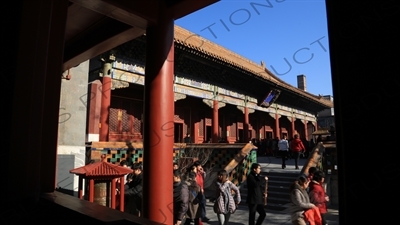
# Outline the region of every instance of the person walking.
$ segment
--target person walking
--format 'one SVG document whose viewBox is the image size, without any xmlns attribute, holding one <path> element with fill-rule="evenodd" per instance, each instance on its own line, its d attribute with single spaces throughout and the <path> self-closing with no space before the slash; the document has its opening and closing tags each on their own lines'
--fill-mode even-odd
<svg viewBox="0 0 400 225">
<path fill-rule="evenodd" d="M 224 170 L 220 170 L 217 175 L 216 190 L 216 200 L 214 203 L 214 211 L 217 215 L 219 223 L 219 225 L 228 225 L 230 217 L 236 210 L 239 203 L 240 203 L 241 199 L 239 188 L 228 179 L 228 173 Z M 235 201 L 232 195 L 232 191 L 236 192 L 235 193 Z"/>
<path fill-rule="evenodd" d="M 206 201 L 204 189 L 204 181 L 206 177 L 206 173 L 203 168 L 201 163 L 199 161 L 195 161 L 193 164 L 194 167 L 196 167 L 196 181 L 199 186 L 200 186 L 201 190 L 199 194 L 201 214 L 201 221 L 204 222 L 208 222 L 209 220 L 206 215 Z"/>
<path fill-rule="evenodd" d="M 306 225 L 307 220 L 306 211 L 311 209 L 315 209 L 314 212 L 319 215 L 319 210 L 315 205 L 310 202 L 309 196 L 306 190 L 308 188 L 310 181 L 305 175 L 302 175 L 289 187 L 291 204 L 288 208 L 291 215 L 291 220 L 293 225 Z M 320 220 L 318 224 L 323 224 Z M 320 215 L 319 219 L 321 219 Z"/>
<path fill-rule="evenodd" d="M 288 155 L 289 148 L 289 144 L 286 138 L 286 135 L 284 135 L 280 141 L 279 139 L 278 146 L 279 153 L 282 159 L 282 169 L 285 169 L 286 167 L 286 163 L 285 163 L 287 159 Z"/>
<path fill-rule="evenodd" d="M 179 170 L 174 170 L 173 173 L 173 215 L 174 225 L 180 225 L 184 224 L 185 216 L 187 212 L 189 205 L 189 189 L 187 184 L 182 179 L 182 178 L 181 174 Z"/>
<path fill-rule="evenodd" d="M 267 197 L 267 193 L 264 193 L 264 188 L 268 179 L 269 178 L 260 176 L 261 170 L 261 165 L 257 163 L 253 163 L 251 166 L 251 170 L 247 177 L 247 187 L 248 189 L 246 202 L 248 206 L 249 210 L 249 220 L 248 225 L 261 225 L 264 220 L 266 216 L 265 207 L 263 199 Z M 255 223 L 256 212 L 260 215 Z"/>
<path fill-rule="evenodd" d="M 293 157 L 295 161 L 295 169 L 299 169 L 298 163 L 301 151 L 305 151 L 305 147 L 298 134 L 295 134 L 293 139 L 290 144 L 291 152 L 292 150 Z"/>
<path fill-rule="evenodd" d="M 193 167 L 195 168 L 188 173 L 186 182 L 188 186 L 189 192 L 189 198 L 188 209 L 186 215 L 185 225 L 189 225 L 193 224 L 196 225 L 200 225 L 201 223 L 201 210 L 199 206 L 200 204 L 199 205 L 200 199 L 199 201 L 200 186 L 197 184 L 196 179 L 196 167 Z"/>
<path fill-rule="evenodd" d="M 319 171 L 315 172 L 309 185 L 309 192 L 310 202 L 316 205 L 319 209 L 321 215 L 322 221 L 322 225 L 327 225 L 326 215 L 327 211 L 327 202 L 329 201 L 329 197 L 326 193 L 323 186 L 324 181 L 325 177 L 325 173 L 322 171 Z"/>
<path fill-rule="evenodd" d="M 143 178 L 143 167 L 141 163 L 136 163 L 132 165 L 132 168 L 133 172 L 132 176 L 128 176 L 128 180 L 124 187 L 125 187 L 125 212 L 128 212 L 132 214 L 140 217 L 142 213 L 142 192 L 143 186 L 142 182 Z"/>
</svg>

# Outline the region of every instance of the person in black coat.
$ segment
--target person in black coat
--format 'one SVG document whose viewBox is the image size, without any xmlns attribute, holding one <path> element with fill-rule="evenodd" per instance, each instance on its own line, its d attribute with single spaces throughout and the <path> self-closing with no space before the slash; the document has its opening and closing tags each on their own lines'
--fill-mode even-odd
<svg viewBox="0 0 400 225">
<path fill-rule="evenodd" d="M 128 175 L 127 182 L 127 184 L 125 184 L 125 212 L 127 212 L 137 216 L 141 216 L 142 206 L 142 192 L 143 168 L 141 163 L 136 163 L 132 165 L 133 174 Z"/>
<path fill-rule="evenodd" d="M 267 197 L 267 193 L 264 193 L 264 188 L 266 184 L 267 177 L 260 176 L 261 168 L 260 164 L 255 163 L 251 165 L 251 170 L 247 177 L 247 186 L 248 190 L 246 203 L 248 204 L 249 210 L 249 225 L 261 225 L 266 216 L 266 212 L 265 212 L 263 199 Z M 255 221 L 256 211 L 259 215 L 256 224 Z"/>
</svg>

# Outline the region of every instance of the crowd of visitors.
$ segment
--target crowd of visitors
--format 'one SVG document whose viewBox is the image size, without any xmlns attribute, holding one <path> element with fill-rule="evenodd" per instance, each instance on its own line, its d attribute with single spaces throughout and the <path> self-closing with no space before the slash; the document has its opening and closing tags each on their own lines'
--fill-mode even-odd
<svg viewBox="0 0 400 225">
<path fill-rule="evenodd" d="M 297 179 L 290 187 L 290 196 L 291 204 L 289 208 L 291 215 L 291 220 L 293 225 L 305 225 L 309 224 L 318 225 L 327 225 L 326 217 L 327 209 L 327 202 L 329 202 L 329 197 L 326 193 L 323 186 L 324 182 L 325 175 L 323 171 L 321 171 L 314 167 L 310 167 L 308 172 L 308 176 L 303 174 L 297 178 Z"/>
<path fill-rule="evenodd" d="M 205 180 L 208 175 L 204 169 L 200 161 L 196 161 L 191 165 L 185 167 L 183 171 L 177 162 L 173 162 L 173 209 L 174 225 L 201 225 L 209 220 L 206 214 Z M 326 203 L 330 201 L 324 189 L 324 180 L 325 176 L 324 172 L 314 167 L 310 167 L 307 176 L 303 174 L 297 178 L 295 182 L 289 187 L 291 205 L 289 208 L 292 224 L 297 225 L 306 225 L 310 224 L 321 225 L 327 225 L 326 217 L 327 209 Z M 219 225 L 227 225 L 231 219 L 242 199 L 239 187 L 229 180 L 229 172 L 220 169 L 214 182 L 215 189 L 214 212 L 217 216 Z M 261 170 L 261 165 L 257 163 L 253 163 L 247 176 L 247 194 L 246 203 L 248 207 L 249 214 L 248 221 L 248 225 L 261 225 L 266 217 L 265 205 L 264 201 L 268 196 L 266 187 L 268 178 L 260 174 Z M 125 202 L 125 212 L 138 216 L 142 216 L 142 183 L 143 167 L 142 163 L 134 163 L 130 165 L 126 160 L 120 161 L 120 166 L 131 167 L 134 173 L 126 175 L 124 180 L 119 180 L 116 182 L 124 182 Z M 289 141 L 285 135 L 281 138 L 271 142 L 272 152 L 265 151 L 265 154 L 269 154 L 276 155 L 282 158 L 282 169 L 286 169 L 286 160 L 290 157 L 294 158 L 295 162 L 295 169 L 299 169 L 298 160 L 301 154 L 307 151 L 307 148 L 297 134 Z M 121 192 L 117 188 L 117 195 Z"/>
</svg>

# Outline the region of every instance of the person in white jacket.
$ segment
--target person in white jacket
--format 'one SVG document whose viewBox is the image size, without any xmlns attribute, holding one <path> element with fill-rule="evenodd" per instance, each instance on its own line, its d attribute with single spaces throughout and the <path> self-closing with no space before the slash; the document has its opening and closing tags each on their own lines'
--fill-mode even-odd
<svg viewBox="0 0 400 225">
<path fill-rule="evenodd" d="M 278 151 L 282 159 L 282 169 L 285 169 L 286 167 L 286 163 L 285 163 L 288 156 L 289 150 L 289 144 L 288 140 L 287 140 L 285 135 L 284 135 L 281 140 L 278 141 Z"/>
</svg>

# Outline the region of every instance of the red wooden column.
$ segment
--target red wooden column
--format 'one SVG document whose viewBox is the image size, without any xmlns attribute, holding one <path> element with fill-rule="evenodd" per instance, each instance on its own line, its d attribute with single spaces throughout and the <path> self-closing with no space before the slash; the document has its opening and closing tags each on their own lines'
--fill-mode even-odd
<svg viewBox="0 0 400 225">
<path fill-rule="evenodd" d="M 199 132 L 200 126 L 199 128 L 200 123 L 199 122 L 195 122 L 193 125 L 193 134 L 191 135 L 192 137 L 192 142 L 194 143 L 198 143 L 199 137 Z"/>
<path fill-rule="evenodd" d="M 114 209 L 116 208 L 116 178 L 115 178 L 111 180 L 111 208 Z M 123 179 L 120 180 L 122 184 L 124 181 Z"/>
<path fill-rule="evenodd" d="M 308 121 L 306 120 L 304 120 L 304 125 L 305 133 L 304 134 L 307 141 L 309 141 L 308 134 Z"/>
<path fill-rule="evenodd" d="M 165 6 L 160 4 L 157 23 L 148 27 L 146 31 L 146 57 L 144 99 L 144 142 L 143 163 L 144 167 L 143 184 L 143 216 L 148 219 L 165 224 L 173 224 L 173 155 L 174 133 L 174 93 L 173 89 L 174 73 L 174 21 Z"/>
<path fill-rule="evenodd" d="M 124 212 L 124 193 L 125 195 L 124 190 L 124 182 L 120 182 L 120 188 L 119 186 L 120 194 L 120 202 L 119 207 L 121 212 Z M 121 179 L 119 180 L 124 181 L 124 178 L 126 177 L 123 176 L 119 178 Z"/>
<path fill-rule="evenodd" d="M 100 130 L 99 141 L 108 141 L 109 129 L 109 116 L 111 100 L 111 88 L 112 80 L 111 76 L 112 62 L 115 61 L 115 56 L 111 54 L 106 57 L 107 58 L 102 58 L 103 62 L 103 74 L 101 90 L 102 94 L 101 103 Z"/>
<path fill-rule="evenodd" d="M 279 126 L 279 121 L 280 115 L 279 117 L 278 113 L 275 113 L 275 137 L 277 137 L 281 138 Z"/>
<path fill-rule="evenodd" d="M 249 130 L 249 113 L 248 108 L 246 105 L 244 108 L 244 122 L 243 127 L 244 133 L 243 138 L 244 136 L 244 141 L 245 143 L 249 142 L 249 134 L 248 136 Z"/>
<path fill-rule="evenodd" d="M 83 199 L 83 177 L 81 176 L 79 176 L 78 189 L 78 197 L 81 199 Z"/>
<path fill-rule="evenodd" d="M 92 177 L 89 181 L 89 202 L 94 202 L 94 187 L 95 183 L 93 178 Z"/>
<path fill-rule="evenodd" d="M 100 119 L 98 115 L 102 114 L 101 113 L 101 101 L 102 95 L 101 90 L 102 86 L 100 80 L 96 80 L 89 84 L 90 95 L 88 103 L 84 98 L 80 98 L 79 100 L 85 105 L 89 108 L 88 123 L 88 141 L 99 141 L 100 131 Z M 82 97 L 87 97 L 86 95 Z"/>
<path fill-rule="evenodd" d="M 291 121 L 291 125 L 292 139 L 294 137 L 295 133 L 295 118 L 296 117 L 292 116 Z"/>
<path fill-rule="evenodd" d="M 218 129 L 219 122 L 218 120 L 219 116 L 218 109 L 219 105 L 218 104 L 218 100 L 213 99 L 213 110 L 212 127 L 212 143 L 218 143 L 219 135 L 218 137 L 219 131 L 219 127 Z"/>
</svg>

